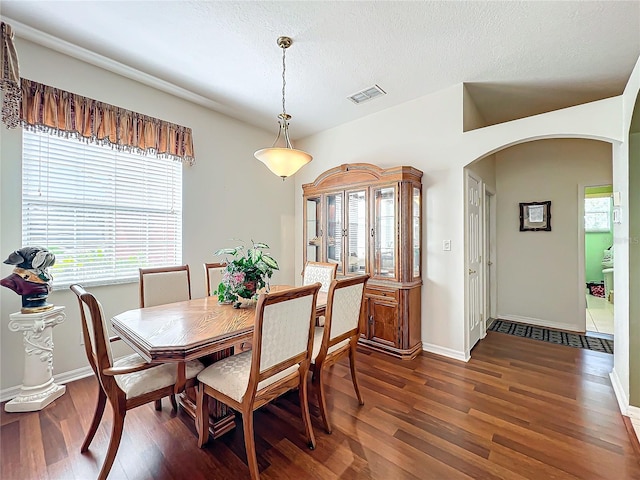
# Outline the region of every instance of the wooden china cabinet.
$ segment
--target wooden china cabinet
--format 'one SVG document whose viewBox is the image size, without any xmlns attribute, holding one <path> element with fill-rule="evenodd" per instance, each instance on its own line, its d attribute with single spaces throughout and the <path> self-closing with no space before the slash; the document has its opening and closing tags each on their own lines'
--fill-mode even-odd
<svg viewBox="0 0 640 480">
<path fill-rule="evenodd" d="M 367 305 L 365 323 L 361 327 L 360 345 L 404 359 L 414 358 L 421 350 L 421 188 L 422 172 L 412 167 L 402 166 L 385 169 L 366 163 L 342 164 L 325 172 L 312 183 L 303 185 L 304 219 L 304 262 L 313 261 L 336 263 L 338 277 L 367 273 L 371 275 L 364 293 Z"/>
</svg>

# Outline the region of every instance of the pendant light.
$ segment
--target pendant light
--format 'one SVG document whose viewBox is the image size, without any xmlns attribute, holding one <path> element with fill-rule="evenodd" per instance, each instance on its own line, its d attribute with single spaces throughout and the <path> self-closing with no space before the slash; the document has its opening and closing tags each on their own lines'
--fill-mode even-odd
<svg viewBox="0 0 640 480">
<path fill-rule="evenodd" d="M 254 156 L 263 163 L 274 173 L 283 179 L 294 174 L 303 166 L 312 160 L 312 156 L 301 150 L 294 149 L 291 143 L 288 130 L 290 115 L 286 113 L 285 102 L 285 74 L 286 70 L 285 63 L 285 55 L 286 49 L 290 47 L 292 43 L 291 38 L 283 36 L 277 39 L 277 44 L 282 50 L 282 64 L 283 68 L 282 77 L 282 113 L 278 115 L 279 121 L 279 130 L 272 147 L 261 149 L 255 152 Z"/>
</svg>

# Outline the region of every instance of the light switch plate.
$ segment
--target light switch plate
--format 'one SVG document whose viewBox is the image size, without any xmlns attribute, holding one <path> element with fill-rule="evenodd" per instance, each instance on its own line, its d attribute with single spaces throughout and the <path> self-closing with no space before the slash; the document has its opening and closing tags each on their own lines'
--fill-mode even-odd
<svg viewBox="0 0 640 480">
<path fill-rule="evenodd" d="M 622 223 L 621 214 L 621 208 L 619 207 L 614 207 L 613 210 L 613 218 L 612 220 L 614 224 L 620 224 Z"/>
<path fill-rule="evenodd" d="M 451 240 L 443 240 L 443 251 L 450 251 L 451 249 Z"/>
</svg>

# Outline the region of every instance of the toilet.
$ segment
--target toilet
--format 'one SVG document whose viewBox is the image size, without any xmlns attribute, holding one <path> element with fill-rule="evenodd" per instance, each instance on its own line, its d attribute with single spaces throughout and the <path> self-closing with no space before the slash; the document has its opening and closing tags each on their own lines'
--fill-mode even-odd
<svg viewBox="0 0 640 480">
<path fill-rule="evenodd" d="M 604 277 L 605 299 L 610 299 L 610 292 L 614 289 L 613 278 L 613 249 L 611 246 L 609 249 L 605 249 L 604 252 L 602 263 L 603 270 L 602 271 Z"/>
</svg>

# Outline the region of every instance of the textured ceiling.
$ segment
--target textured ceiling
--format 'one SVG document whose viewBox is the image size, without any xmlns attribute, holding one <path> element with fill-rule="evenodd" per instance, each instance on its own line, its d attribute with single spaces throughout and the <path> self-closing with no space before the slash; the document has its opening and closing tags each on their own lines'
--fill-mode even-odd
<svg viewBox="0 0 640 480">
<path fill-rule="evenodd" d="M 282 2 L 246 1 L 30 1 L 1 0 L 1 14 L 8 23 L 14 22 L 17 36 L 37 41 L 33 28 L 199 95 L 196 100 L 251 124 L 276 132 L 276 116 L 281 110 L 281 51 L 275 43 L 279 35 L 290 35 L 295 42 L 287 52 L 287 112 L 292 114 L 291 135 L 297 139 L 463 82 L 487 121 L 491 124 L 621 94 L 640 52 L 640 1 L 486 1 L 447 1 L 425 2 L 395 1 L 304 1 Z M 378 83 L 388 94 L 357 106 L 345 97 Z"/>
</svg>

